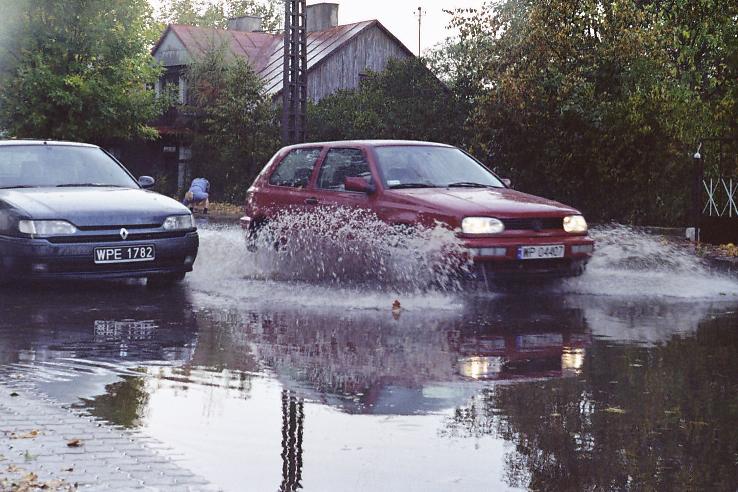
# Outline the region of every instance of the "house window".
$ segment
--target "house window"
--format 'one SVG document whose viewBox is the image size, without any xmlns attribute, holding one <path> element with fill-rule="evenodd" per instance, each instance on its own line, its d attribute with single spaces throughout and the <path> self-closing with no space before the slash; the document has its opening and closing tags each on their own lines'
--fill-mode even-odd
<svg viewBox="0 0 738 492">
<path fill-rule="evenodd" d="M 186 78 L 183 72 L 178 69 L 172 69 L 170 68 L 162 75 L 156 85 L 155 90 L 158 96 L 164 91 L 172 91 L 180 104 L 184 104 L 187 99 L 187 89 Z"/>
</svg>

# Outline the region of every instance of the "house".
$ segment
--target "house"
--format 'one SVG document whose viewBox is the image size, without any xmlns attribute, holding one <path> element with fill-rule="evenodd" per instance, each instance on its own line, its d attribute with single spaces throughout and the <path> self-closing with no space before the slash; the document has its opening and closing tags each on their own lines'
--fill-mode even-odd
<svg viewBox="0 0 738 492">
<path fill-rule="evenodd" d="M 306 11 L 307 31 L 308 98 L 316 102 L 340 89 L 355 89 L 366 71 L 382 71 L 390 59 L 403 59 L 413 57 L 413 53 L 376 19 L 338 26 L 338 3 L 321 3 L 308 6 Z M 194 60 L 213 47 L 224 47 L 230 55 L 246 59 L 264 82 L 267 91 L 277 100 L 281 97 L 283 74 L 283 32 L 273 33 L 262 31 L 260 17 L 245 16 L 229 20 L 228 29 L 221 29 L 181 25 L 169 25 L 152 50 L 152 56 L 166 69 L 156 86 L 157 92 L 166 86 L 175 86 L 182 104 L 187 100 L 186 67 Z M 187 166 L 190 156 L 188 130 L 174 111 L 154 123 L 162 137 L 158 141 L 123 148 L 120 156 L 127 166 L 139 174 L 157 174 L 177 181 L 177 188 L 181 189 L 187 178 Z"/>
</svg>

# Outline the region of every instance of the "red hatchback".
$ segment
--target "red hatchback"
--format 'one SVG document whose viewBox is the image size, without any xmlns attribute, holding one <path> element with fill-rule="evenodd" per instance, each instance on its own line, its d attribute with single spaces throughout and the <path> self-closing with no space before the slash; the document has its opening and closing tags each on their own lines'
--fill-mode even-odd
<svg viewBox="0 0 738 492">
<path fill-rule="evenodd" d="M 587 223 L 579 211 L 563 204 L 514 190 L 482 164 L 461 150 L 452 146 L 426 142 L 369 140 L 301 144 L 282 148 L 268 163 L 248 191 L 242 227 L 253 232 L 264 222 L 286 210 L 304 211 L 321 206 L 367 209 L 389 224 L 432 226 L 440 221 L 454 229 L 467 247 L 475 263 L 484 275 L 537 274 L 568 276 L 581 274 L 593 252 L 594 243 L 587 233 Z"/>
</svg>

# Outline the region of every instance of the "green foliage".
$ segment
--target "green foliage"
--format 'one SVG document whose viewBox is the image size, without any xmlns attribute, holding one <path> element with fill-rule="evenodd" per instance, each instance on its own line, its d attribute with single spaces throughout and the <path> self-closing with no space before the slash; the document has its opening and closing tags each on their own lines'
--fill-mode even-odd
<svg viewBox="0 0 738 492">
<path fill-rule="evenodd" d="M 486 4 L 480 11 L 456 11 L 453 23 L 460 31 L 459 39 L 444 46 L 434 56 L 436 67 L 475 104 L 471 118 L 475 148 L 493 157 L 496 166 L 522 189 L 558 198 L 583 208 L 593 219 L 672 224 L 683 223 L 689 202 L 690 156 L 701 137 L 736 135 L 737 40 L 736 23 L 738 4 L 725 0 L 650 2 L 617 1 L 510 0 Z"/>
<path fill-rule="evenodd" d="M 428 70 L 421 59 L 391 60 L 384 72 L 369 72 L 357 90 L 342 90 L 321 100 L 318 104 L 310 105 L 308 113 L 309 127 L 310 140 L 330 140 L 380 138 L 411 139 L 450 142 L 461 142 L 463 135 L 461 128 L 464 116 L 456 96 Z"/>
<path fill-rule="evenodd" d="M 209 27 L 226 28 L 228 19 L 245 15 L 258 16 L 262 18 L 262 29 L 266 31 L 275 31 L 283 28 L 283 2 L 279 0 L 228 0 L 216 2 L 205 0 L 164 0 L 161 7 L 161 21 L 167 24 L 171 23 Z"/>
<path fill-rule="evenodd" d="M 155 83 L 160 69 L 153 65 L 148 50 L 155 36 L 150 6 L 146 0 L 89 0 L 29 2 L 4 2 L 8 15 L 3 22 L 8 29 L 0 39 L 0 60 L 3 64 L 0 73 L 0 127 L 11 136 L 77 140 L 104 143 L 111 140 L 138 137 L 152 138 L 156 136 L 155 130 L 145 124 L 158 115 L 161 109 L 147 85 Z"/>
<path fill-rule="evenodd" d="M 229 60 L 223 49 L 212 49 L 189 67 L 187 75 L 190 86 L 194 134 L 192 148 L 194 174 L 205 176 L 210 180 L 214 192 L 227 201 L 240 201 L 246 189 L 279 146 L 279 133 L 277 113 L 272 105 L 271 98 L 265 93 L 262 81 L 246 61 L 240 58 Z"/>
</svg>

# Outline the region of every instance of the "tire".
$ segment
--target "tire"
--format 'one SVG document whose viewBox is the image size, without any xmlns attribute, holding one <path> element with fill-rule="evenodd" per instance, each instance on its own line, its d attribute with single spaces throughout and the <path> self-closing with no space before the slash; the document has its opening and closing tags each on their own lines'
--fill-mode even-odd
<svg viewBox="0 0 738 492">
<path fill-rule="evenodd" d="M 147 281 L 146 285 L 150 288 L 167 288 L 171 287 L 180 283 L 184 280 L 186 274 L 183 271 L 182 273 L 168 274 L 164 274 L 155 276 L 147 277 Z"/>
</svg>

